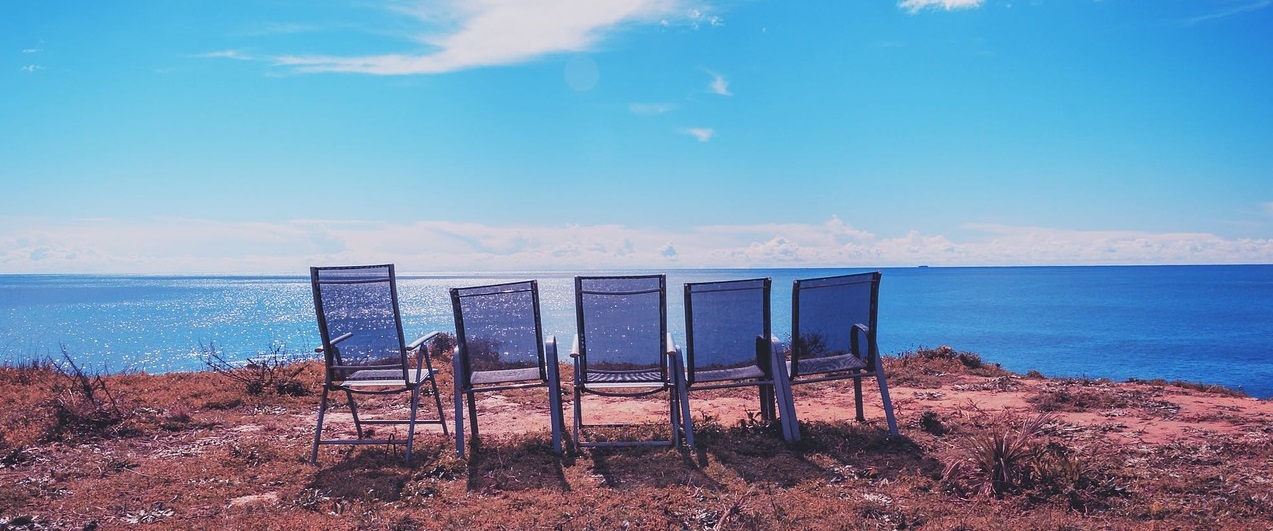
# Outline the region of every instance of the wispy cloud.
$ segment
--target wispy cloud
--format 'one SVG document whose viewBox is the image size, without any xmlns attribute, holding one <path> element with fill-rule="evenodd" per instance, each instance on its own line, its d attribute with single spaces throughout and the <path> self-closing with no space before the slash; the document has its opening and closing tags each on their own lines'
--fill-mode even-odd
<svg viewBox="0 0 1273 531">
<path fill-rule="evenodd" d="M 43 50 L 42 49 L 36 48 L 28 48 L 22 50 L 22 53 L 27 54 L 32 54 L 39 53 Z"/>
<path fill-rule="evenodd" d="M 950 10 L 974 8 L 982 6 L 983 0 L 904 0 L 898 3 L 898 7 L 907 11 L 913 15 L 924 9 L 929 8 Z"/>
<path fill-rule="evenodd" d="M 229 59 L 247 61 L 254 60 L 254 57 L 239 50 L 223 50 L 217 51 L 197 54 L 192 57 L 200 58 L 223 59 Z"/>
<path fill-rule="evenodd" d="M 692 28 L 697 29 L 703 25 L 707 25 L 713 27 L 724 27 L 724 21 L 721 17 L 712 13 L 710 7 L 698 7 L 689 10 L 688 18 Z M 665 26 L 668 23 L 664 21 Z"/>
<path fill-rule="evenodd" d="M 1266 213 L 1270 215 L 1271 216 L 1273 216 L 1273 201 L 1269 201 L 1271 202 L 1266 202 L 1262 205 Z"/>
<path fill-rule="evenodd" d="M 308 55 L 292 55 L 273 58 L 275 63 L 302 72 L 345 72 L 384 75 L 428 74 L 448 72 L 483 66 L 516 64 L 554 53 L 587 51 L 596 46 L 608 32 L 632 23 L 655 23 L 685 12 L 677 7 L 678 0 L 596 0 L 585 2 L 570 0 L 489 0 L 478 2 L 448 0 L 442 3 L 391 7 L 395 11 L 414 18 L 422 25 L 432 29 L 412 38 L 430 51 L 422 53 L 406 53 L 351 57 Z"/>
<path fill-rule="evenodd" d="M 707 142 L 711 140 L 715 133 L 713 128 L 687 128 L 682 130 L 682 133 L 693 137 L 702 142 Z"/>
<path fill-rule="evenodd" d="M 405 270 L 461 271 L 618 268 L 702 267 L 878 267 L 919 265 L 1032 265 L 1273 263 L 1273 239 L 1228 239 L 1205 233 L 1150 233 L 1131 231 L 1080 231 L 1054 228 L 993 225 L 968 225 L 975 235 L 964 241 L 913 231 L 887 237 L 863 230 L 834 216 L 822 223 L 719 225 L 673 229 L 611 225 L 503 226 L 437 221 L 400 223 L 330 220 L 297 220 L 273 223 L 238 223 L 172 218 L 131 221 L 104 219 L 0 218 L 0 273 L 285 273 L 298 274 L 313 264 L 393 262 Z M 404 249 L 402 241 L 414 242 Z"/>
<path fill-rule="evenodd" d="M 729 89 L 729 81 L 721 74 L 708 70 L 707 73 L 713 78 L 709 86 L 711 91 L 716 94 L 724 96 L 731 96 L 732 94 Z"/>
<path fill-rule="evenodd" d="M 257 25 L 240 32 L 241 35 L 250 36 L 285 35 L 317 31 L 321 30 L 320 26 L 286 23 L 266 23 Z"/>
<path fill-rule="evenodd" d="M 638 115 L 655 115 L 670 112 L 678 108 L 674 105 L 665 103 L 633 103 L 629 105 L 629 111 Z"/>
<path fill-rule="evenodd" d="M 1191 18 L 1185 21 L 1185 25 L 1194 25 L 1258 10 L 1264 9 L 1273 5 L 1273 0 L 1260 0 L 1235 6 L 1215 12 Z"/>
<path fill-rule="evenodd" d="M 20 70 L 24 72 L 31 73 L 39 72 L 40 71 L 45 70 L 45 66 L 30 64 L 32 65 L 26 65 L 21 67 Z"/>
</svg>

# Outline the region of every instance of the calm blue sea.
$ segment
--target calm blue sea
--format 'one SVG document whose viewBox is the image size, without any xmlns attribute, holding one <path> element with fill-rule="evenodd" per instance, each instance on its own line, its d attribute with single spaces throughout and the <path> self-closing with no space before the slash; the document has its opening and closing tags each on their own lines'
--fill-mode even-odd
<svg viewBox="0 0 1273 531">
<path fill-rule="evenodd" d="M 879 341 L 885 354 L 943 345 L 974 352 L 1017 373 L 1035 369 L 1049 376 L 1182 379 L 1230 386 L 1262 398 L 1273 397 L 1273 265 L 1243 266 L 1022 267 L 884 269 L 881 288 Z M 0 361 L 11 362 L 68 352 L 84 366 L 107 371 L 140 370 L 151 372 L 202 369 L 201 353 L 209 344 L 230 358 L 241 359 L 281 347 L 294 354 L 311 353 L 318 341 L 308 277 L 185 277 L 50 275 L 0 275 Z M 407 334 L 431 330 L 454 331 L 447 288 L 533 278 L 539 279 L 545 332 L 558 336 L 564 355 L 574 330 L 572 273 L 525 272 L 482 275 L 399 275 L 400 298 Z M 776 269 L 768 270 L 669 270 L 669 326 L 679 339 L 684 329 L 681 282 L 772 277 L 774 333 L 786 340 L 790 330 L 790 292 L 793 279 L 858 272 L 862 269 Z"/>
</svg>

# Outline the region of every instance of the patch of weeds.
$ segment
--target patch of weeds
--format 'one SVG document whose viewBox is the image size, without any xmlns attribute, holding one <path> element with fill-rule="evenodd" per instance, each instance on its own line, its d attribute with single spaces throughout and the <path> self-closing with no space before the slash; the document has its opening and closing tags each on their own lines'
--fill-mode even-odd
<svg viewBox="0 0 1273 531">
<path fill-rule="evenodd" d="M 310 392 L 307 386 L 296 377 L 305 370 L 303 365 L 297 362 L 305 360 L 289 353 L 284 345 L 276 344 L 271 349 L 243 362 L 235 362 L 228 360 L 212 345 L 205 348 L 201 346 L 203 363 L 214 372 L 242 385 L 247 395 L 258 396 L 270 391 L 279 396 L 307 396 Z"/>
<path fill-rule="evenodd" d="M 429 355 L 433 362 L 448 366 L 452 363 L 452 358 L 457 342 L 455 336 L 446 332 L 441 332 L 435 336 L 429 344 L 428 349 Z"/>
<path fill-rule="evenodd" d="M 975 470 L 965 471 L 962 467 L 963 461 L 957 461 L 948 466 L 942 478 L 952 489 L 961 494 L 968 493 L 999 497 L 1005 494 L 1018 492 L 1027 485 L 1031 477 L 1031 467 L 1040 453 L 1036 437 L 1050 418 L 1046 413 L 1024 420 L 1018 430 L 989 430 L 970 437 L 966 442 L 970 460 Z"/>
<path fill-rule="evenodd" d="M 312 512 L 320 512 L 331 499 L 330 492 L 317 488 L 307 488 L 302 490 L 292 502 L 293 506 Z"/>
<path fill-rule="evenodd" d="M 25 385 L 36 383 L 43 379 L 47 374 L 55 369 L 53 362 L 47 358 L 31 358 L 17 361 L 6 361 L 2 364 L 0 364 L 0 368 L 6 369 L 7 377 L 13 379 L 12 381 L 18 384 Z"/>
<path fill-rule="evenodd" d="M 936 412 L 931 410 L 927 410 L 922 412 L 919 420 L 919 424 L 922 430 L 928 433 L 936 436 L 940 436 L 946 433 L 948 429 L 942 422 Z"/>
<path fill-rule="evenodd" d="M 1034 495 L 1041 498 L 1062 497 L 1071 509 L 1082 512 L 1087 512 L 1094 509 L 1104 509 L 1107 505 L 1106 500 L 1127 495 L 1126 489 L 1116 483 L 1112 475 L 1092 463 L 1090 459 L 1070 448 L 1056 443 L 1050 443 L 1040 451 L 1032 467 Z"/>
<path fill-rule="evenodd" d="M 962 460 L 948 466 L 941 480 L 949 489 L 962 496 L 971 494 L 1001 498 L 1008 495 L 1025 494 L 1036 500 L 1062 499 L 1070 509 L 1082 512 L 1107 508 L 1106 499 L 1127 495 L 1125 488 L 1117 484 L 1107 467 L 1094 464 L 1091 457 L 1057 442 L 1043 440 L 1044 429 L 1052 420 L 1048 413 L 1024 419 L 1017 429 L 993 430 L 970 437 L 966 445 L 973 470 L 962 470 Z"/>
<path fill-rule="evenodd" d="M 190 406 L 184 402 L 180 402 L 164 412 L 159 424 L 162 429 L 169 431 L 180 431 L 189 425 L 193 420 Z"/>
<path fill-rule="evenodd" d="M 133 416 L 133 410 L 121 406 L 120 402 L 99 374 L 89 374 L 75 362 L 63 348 L 63 364 L 51 364 L 58 379 L 53 383 L 55 397 L 47 404 L 54 422 L 46 430 L 43 439 L 47 441 L 62 440 L 69 434 L 95 435 L 108 436 L 121 434 L 124 422 Z"/>
<path fill-rule="evenodd" d="M 890 384 L 926 388 L 942 387 L 947 381 L 947 376 L 951 374 L 970 374 L 979 376 L 996 377 L 1006 376 L 1010 374 L 997 364 L 986 364 L 978 354 L 967 352 L 959 352 L 948 346 L 942 346 L 934 349 L 922 348 L 895 356 L 883 357 Z"/>
<path fill-rule="evenodd" d="M 1192 390 L 1201 392 L 1211 394 L 1241 398 L 1247 398 L 1250 396 L 1240 390 L 1233 389 L 1218 385 L 1194 382 L 1189 382 L 1180 380 L 1168 381 L 1164 379 L 1154 379 L 1146 380 L 1135 378 L 1130 378 L 1126 381 L 1133 383 L 1151 385 L 1164 387 L 1169 386 Z"/>
</svg>

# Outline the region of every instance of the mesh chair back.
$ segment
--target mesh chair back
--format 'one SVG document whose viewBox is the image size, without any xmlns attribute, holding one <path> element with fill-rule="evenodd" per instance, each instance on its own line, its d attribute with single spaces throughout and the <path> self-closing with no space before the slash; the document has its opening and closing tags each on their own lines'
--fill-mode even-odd
<svg viewBox="0 0 1273 531">
<path fill-rule="evenodd" d="M 795 281 L 793 292 L 793 309 L 791 377 L 801 374 L 800 361 L 804 360 L 852 354 L 853 328 L 856 323 L 867 326 L 867 338 L 859 337 L 859 356 L 866 365 L 866 370 L 873 370 L 876 359 L 875 347 L 879 282 L 881 277 L 879 272 L 801 280 Z"/>
<path fill-rule="evenodd" d="M 758 369 L 768 376 L 770 371 L 769 358 L 763 358 L 756 345 L 757 336 L 769 338 L 771 328 L 770 317 L 770 278 L 685 284 L 687 379 L 692 385 L 696 380 L 696 373 L 711 371 L 711 379 L 730 379 L 754 376 L 754 370 Z"/>
<path fill-rule="evenodd" d="M 352 377 L 359 370 L 399 370 L 405 384 L 407 377 L 406 352 L 398 309 L 397 293 L 393 265 L 360 266 L 311 268 L 311 280 L 316 311 L 328 374 L 329 381 L 343 381 Z M 336 344 L 331 343 L 346 334 L 352 335 Z"/>
<path fill-rule="evenodd" d="M 576 277 L 576 311 L 579 339 L 580 366 L 582 370 L 627 371 L 658 369 L 661 379 L 666 380 L 667 366 L 663 354 L 666 350 L 666 302 L 665 279 L 663 275 L 614 277 Z"/>
<path fill-rule="evenodd" d="M 462 381 L 468 382 L 473 371 L 496 371 L 539 367 L 540 378 L 546 381 L 548 377 L 544 373 L 544 344 L 540 324 L 537 282 L 532 281 L 466 288 L 452 288 L 451 294 L 456 324 L 458 346 L 462 355 L 464 375 Z"/>
</svg>

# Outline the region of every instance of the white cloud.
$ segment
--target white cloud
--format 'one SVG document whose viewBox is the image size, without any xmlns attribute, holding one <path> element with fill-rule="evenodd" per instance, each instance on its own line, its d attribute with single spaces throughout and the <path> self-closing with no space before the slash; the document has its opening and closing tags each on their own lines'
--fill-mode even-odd
<svg viewBox="0 0 1273 531">
<path fill-rule="evenodd" d="M 275 57 L 276 64 L 304 72 L 347 72 L 385 75 L 426 74 L 447 72 L 477 67 L 520 63 L 554 53 L 587 51 L 593 48 L 607 32 L 629 23 L 653 23 L 677 13 L 677 0 L 594 0 L 586 2 L 571 0 L 448 0 L 439 2 L 412 4 L 395 10 L 434 28 L 434 32 L 414 36 L 414 40 L 430 49 L 427 53 L 408 53 L 353 57 L 299 55 Z"/>
<path fill-rule="evenodd" d="M 221 50 L 194 55 L 194 57 L 199 58 L 226 59 L 243 60 L 245 61 L 254 59 L 255 58 L 239 50 Z"/>
<path fill-rule="evenodd" d="M 714 135 L 714 130 L 711 128 L 688 128 L 682 130 L 682 133 L 694 137 L 701 142 L 707 142 L 711 140 Z"/>
<path fill-rule="evenodd" d="M 926 8 L 940 8 L 948 11 L 958 9 L 964 9 L 980 7 L 984 0 L 904 0 L 898 3 L 898 7 L 906 10 L 913 15 Z"/>
<path fill-rule="evenodd" d="M 1191 18 L 1185 21 L 1186 25 L 1193 25 L 1219 19 L 1267 8 L 1273 5 L 1273 0 L 1259 0 L 1254 2 L 1250 2 L 1212 13 Z"/>
<path fill-rule="evenodd" d="M 512 227 L 438 221 L 405 224 L 331 220 L 297 220 L 273 223 L 238 223 L 170 218 L 135 221 L 101 219 L 0 218 L 0 274 L 18 273 L 225 274 L 298 273 L 315 264 L 393 262 L 408 271 L 560 270 L 618 268 L 875 267 L 929 265 L 1041 265 L 1273 263 L 1273 239 L 1227 239 L 1204 233 L 1163 234 L 1126 231 L 1079 231 L 1053 228 L 988 225 L 967 226 L 978 236 L 959 242 L 942 235 L 912 232 L 886 237 L 854 227 L 835 216 L 822 223 L 720 225 L 683 228 L 637 228 L 614 225 L 522 226 Z"/>
<path fill-rule="evenodd" d="M 26 65 L 20 68 L 22 72 L 32 73 L 40 71 L 45 70 L 45 66 L 37 65 L 31 64 L 33 65 Z"/>
<path fill-rule="evenodd" d="M 733 96 L 729 89 L 729 82 L 723 75 L 708 70 L 709 75 L 713 78 L 709 86 L 711 91 L 716 94 L 724 96 Z"/>
<path fill-rule="evenodd" d="M 674 110 L 678 107 L 672 104 L 662 103 L 633 103 L 629 105 L 629 111 L 638 115 L 653 115 L 666 113 Z"/>
</svg>

